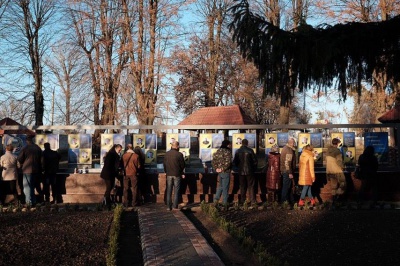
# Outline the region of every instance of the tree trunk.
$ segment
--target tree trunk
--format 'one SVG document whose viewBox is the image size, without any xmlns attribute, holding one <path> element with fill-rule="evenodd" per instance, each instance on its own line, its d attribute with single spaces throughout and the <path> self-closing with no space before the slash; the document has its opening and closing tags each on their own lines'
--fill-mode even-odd
<svg viewBox="0 0 400 266">
<path fill-rule="evenodd" d="M 288 106 L 280 106 L 279 120 L 279 124 L 284 125 L 290 124 L 289 123 L 290 111 L 290 107 Z"/>
</svg>

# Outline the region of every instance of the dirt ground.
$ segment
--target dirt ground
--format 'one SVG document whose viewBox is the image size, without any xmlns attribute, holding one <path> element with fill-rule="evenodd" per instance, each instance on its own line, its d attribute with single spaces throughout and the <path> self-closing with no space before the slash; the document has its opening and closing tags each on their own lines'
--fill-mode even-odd
<svg viewBox="0 0 400 266">
<path fill-rule="evenodd" d="M 396 254 L 400 253 L 400 232 L 397 228 L 400 221 L 400 210 L 369 209 L 355 210 L 351 209 L 329 210 L 294 210 L 276 209 L 249 211 L 231 209 L 227 211 L 219 211 L 220 215 L 237 226 L 246 228 L 246 235 L 250 236 L 256 241 L 262 243 L 268 253 L 279 260 L 282 264 L 291 265 L 400 265 L 400 257 Z M 221 249 L 223 253 L 229 257 L 233 254 L 237 255 L 241 253 L 242 248 L 225 247 L 227 242 L 217 240 L 219 236 L 212 236 L 215 242 L 216 250 Z M 212 228 L 199 209 L 193 209 L 191 213 L 206 229 L 199 229 L 209 235 Z M 249 260 L 247 255 L 247 262 L 242 259 L 228 261 L 228 265 L 249 265 Z"/>
<path fill-rule="evenodd" d="M 239 210 L 231 209 L 227 211 L 220 211 L 220 215 L 237 226 L 245 226 L 247 235 L 263 244 L 269 254 L 287 265 L 400 265 L 400 231 L 398 227 L 400 220 L 400 210 L 390 209 L 334 210 L 291 210 L 279 209 L 257 210 Z M 50 211 L 6 213 L 0 213 L 0 265 L 105 265 L 109 230 L 112 222 L 113 211 Z M 217 226 L 198 206 L 184 211 L 208 241 L 226 265 L 257 265 L 256 261 L 228 234 Z M 136 211 L 129 211 L 122 214 L 120 250 L 118 254 L 118 265 L 143 265 L 140 243 L 140 233 Z"/>
<path fill-rule="evenodd" d="M 112 220 L 113 212 L 85 211 L 59 212 L 53 211 L 36 211 L 34 212 L 0 213 L 0 265 L 38 265 L 106 265 L 106 256 L 109 230 Z"/>
</svg>

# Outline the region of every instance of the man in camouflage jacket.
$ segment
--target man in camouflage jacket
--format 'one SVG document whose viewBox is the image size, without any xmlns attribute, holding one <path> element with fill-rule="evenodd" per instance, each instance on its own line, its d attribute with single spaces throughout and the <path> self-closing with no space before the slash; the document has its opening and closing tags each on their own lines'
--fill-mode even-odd
<svg viewBox="0 0 400 266">
<path fill-rule="evenodd" d="M 218 174 L 218 185 L 215 197 L 214 198 L 214 203 L 218 203 L 222 193 L 223 199 L 223 204 L 227 206 L 228 200 L 228 193 L 230 181 L 230 175 L 232 164 L 232 159 L 231 144 L 229 140 L 224 140 L 221 146 L 213 155 L 212 166 Z"/>
</svg>

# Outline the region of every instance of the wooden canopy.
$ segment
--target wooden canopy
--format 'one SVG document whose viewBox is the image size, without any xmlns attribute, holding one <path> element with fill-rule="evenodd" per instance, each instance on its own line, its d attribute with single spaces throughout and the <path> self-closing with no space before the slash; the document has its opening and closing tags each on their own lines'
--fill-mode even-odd
<svg viewBox="0 0 400 266">
<path fill-rule="evenodd" d="M 380 117 L 378 119 L 379 122 L 384 123 L 400 123 L 400 105 L 396 105 L 396 106 L 384 114 Z"/>
<path fill-rule="evenodd" d="M 5 129 L 0 129 L 0 135 L 9 134 L 23 134 L 31 136 L 35 136 L 37 134 L 33 131 L 25 128 L 21 124 L 10 118 L 7 117 L 0 120 L 0 126 L 18 126 L 22 127 L 19 129 L 15 129 L 9 130 L 10 129 L 4 130 Z"/>
<path fill-rule="evenodd" d="M 205 107 L 197 110 L 180 122 L 178 125 L 252 125 L 257 124 L 251 117 L 246 114 L 242 108 L 238 105 L 233 105 L 231 106 Z"/>
</svg>

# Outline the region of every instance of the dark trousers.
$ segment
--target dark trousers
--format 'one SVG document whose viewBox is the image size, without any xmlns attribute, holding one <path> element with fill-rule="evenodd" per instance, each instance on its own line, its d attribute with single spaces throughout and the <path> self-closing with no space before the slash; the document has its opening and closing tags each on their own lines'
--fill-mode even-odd
<svg viewBox="0 0 400 266">
<path fill-rule="evenodd" d="M 57 194 L 56 178 L 56 174 L 44 174 L 43 191 L 45 197 L 45 201 L 50 201 L 50 186 L 51 188 L 51 193 L 54 201 L 57 201 L 58 193 Z"/>
<path fill-rule="evenodd" d="M 255 180 L 254 175 L 250 174 L 251 175 L 239 175 L 240 189 L 240 203 L 244 203 L 246 200 L 246 194 L 248 190 L 251 203 L 256 203 L 255 190 Z"/>
<path fill-rule="evenodd" d="M 16 204 L 18 203 L 18 192 L 21 193 L 19 187 L 17 183 L 17 180 L 12 180 L 10 181 L 0 181 L 0 199 L 3 204 L 5 203 L 8 192 L 12 192 L 10 193 L 14 195 L 13 203 Z"/>
<path fill-rule="evenodd" d="M 282 173 L 282 186 L 281 197 L 281 201 L 282 203 L 286 201 L 290 202 L 288 203 L 292 203 L 294 202 L 294 198 L 292 192 L 291 194 L 291 189 L 292 181 L 289 177 L 289 175 L 288 173 L 284 173 L 283 175 Z"/>
<path fill-rule="evenodd" d="M 123 204 L 127 206 L 128 206 L 129 202 L 128 200 L 128 196 L 129 182 L 131 186 L 130 186 L 132 194 L 132 206 L 136 206 L 138 203 L 138 177 L 135 175 L 131 175 L 133 176 L 126 176 L 124 177 L 123 186 Z"/>
<path fill-rule="evenodd" d="M 108 204 L 111 204 L 112 200 L 111 199 L 111 192 L 115 185 L 115 178 L 111 178 L 109 179 L 105 179 L 106 189 L 104 196 L 106 202 L 104 203 Z"/>
<path fill-rule="evenodd" d="M 370 179 L 362 179 L 361 182 L 361 186 L 358 195 L 358 200 L 359 202 L 364 201 L 366 201 L 368 197 L 368 191 L 370 192 L 371 198 L 374 204 L 376 204 L 379 198 L 379 190 L 378 183 L 376 178 L 372 178 Z"/>
</svg>

